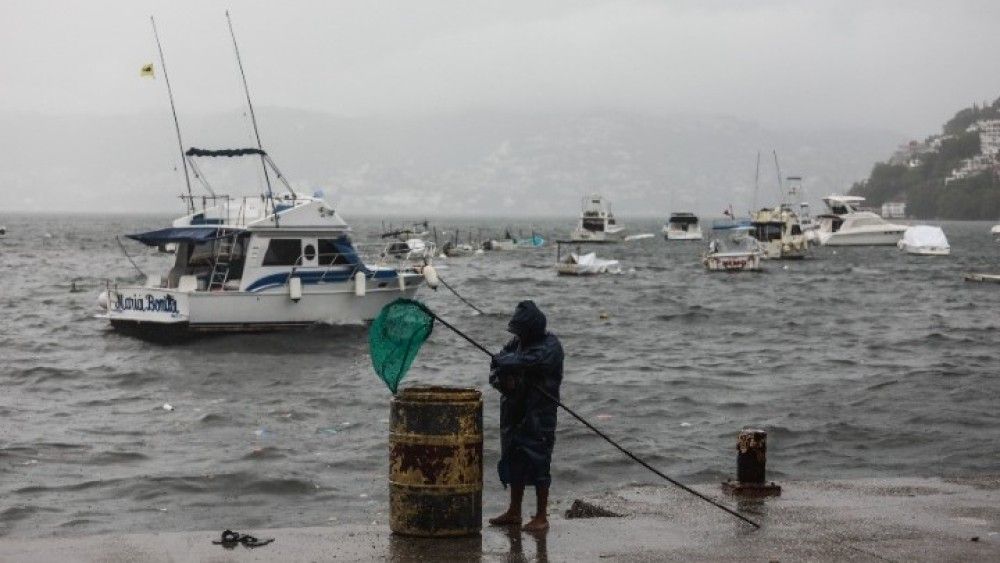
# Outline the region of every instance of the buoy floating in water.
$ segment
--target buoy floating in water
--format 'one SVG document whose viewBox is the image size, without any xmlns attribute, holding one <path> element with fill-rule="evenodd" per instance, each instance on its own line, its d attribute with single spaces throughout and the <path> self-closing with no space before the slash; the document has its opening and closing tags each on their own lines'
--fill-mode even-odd
<svg viewBox="0 0 1000 563">
<path fill-rule="evenodd" d="M 422 272 L 428 287 L 435 290 L 438 288 L 440 281 L 435 268 L 431 265 L 427 265 L 423 267 Z"/>
</svg>

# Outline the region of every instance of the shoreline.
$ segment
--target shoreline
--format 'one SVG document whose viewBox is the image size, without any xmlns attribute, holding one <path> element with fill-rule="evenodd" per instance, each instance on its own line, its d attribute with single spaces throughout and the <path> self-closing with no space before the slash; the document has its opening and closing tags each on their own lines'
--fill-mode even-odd
<svg viewBox="0 0 1000 563">
<path fill-rule="evenodd" d="M 0 539 L 0 560 L 65 561 L 128 561 L 347 560 L 421 561 L 446 559 L 455 561 L 590 560 L 662 561 L 667 560 L 833 560 L 894 561 L 929 560 L 996 561 L 1000 556 L 1000 474 L 961 478 L 888 478 L 782 482 L 782 496 L 757 500 L 738 500 L 723 494 L 719 485 L 698 485 L 693 488 L 734 508 L 763 525 L 758 531 L 691 495 L 670 486 L 630 486 L 583 499 L 623 515 L 619 518 L 566 519 L 561 512 L 572 502 L 566 498 L 550 516 L 552 527 L 544 536 L 485 526 L 481 535 L 454 539 L 407 538 L 390 534 L 386 513 L 370 524 L 344 524 L 327 527 L 236 530 L 262 538 L 276 538 L 272 544 L 252 549 L 241 546 L 229 549 L 211 543 L 223 530 L 205 531 Z"/>
</svg>

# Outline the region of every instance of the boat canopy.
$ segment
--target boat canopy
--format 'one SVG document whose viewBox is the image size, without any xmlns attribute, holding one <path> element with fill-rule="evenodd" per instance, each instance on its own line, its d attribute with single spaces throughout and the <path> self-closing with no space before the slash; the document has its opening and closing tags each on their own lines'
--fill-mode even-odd
<svg viewBox="0 0 1000 563">
<path fill-rule="evenodd" d="M 207 227 L 171 227 L 143 233 L 126 235 L 127 237 L 140 242 L 148 246 L 158 246 L 170 243 L 203 243 L 231 236 L 242 231 L 241 229 L 223 229 L 213 226 Z"/>
<path fill-rule="evenodd" d="M 917 225 L 907 228 L 903 235 L 902 242 L 905 246 L 917 248 L 930 247 L 951 248 L 944 232 L 940 227 L 927 225 Z"/>
<path fill-rule="evenodd" d="M 232 157 L 254 155 L 266 156 L 266 152 L 257 148 L 221 149 L 214 150 L 191 147 L 185 153 L 186 156 L 206 157 Z"/>
<path fill-rule="evenodd" d="M 699 222 L 698 217 L 691 213 L 680 212 L 678 213 L 673 213 L 669 219 L 669 223 L 684 224 L 694 224 Z"/>
</svg>

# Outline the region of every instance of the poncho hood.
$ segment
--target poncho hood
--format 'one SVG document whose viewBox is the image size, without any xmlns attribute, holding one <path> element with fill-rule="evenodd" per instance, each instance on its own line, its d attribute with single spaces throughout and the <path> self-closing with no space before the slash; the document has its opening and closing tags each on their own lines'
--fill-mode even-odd
<svg viewBox="0 0 1000 563">
<path fill-rule="evenodd" d="M 521 301 L 516 307 L 514 314 L 508 324 L 507 330 L 525 342 L 532 342 L 540 339 L 545 336 L 547 320 L 545 316 L 531 300 Z"/>
</svg>

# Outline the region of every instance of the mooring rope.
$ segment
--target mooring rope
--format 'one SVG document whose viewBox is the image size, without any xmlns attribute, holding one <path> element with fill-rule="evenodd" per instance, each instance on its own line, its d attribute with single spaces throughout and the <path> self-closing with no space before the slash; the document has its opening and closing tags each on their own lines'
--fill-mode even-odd
<svg viewBox="0 0 1000 563">
<path fill-rule="evenodd" d="M 143 278 L 147 278 L 146 274 L 141 270 L 132 258 L 128 253 L 126 249 L 119 236 L 116 235 L 115 239 L 116 239 L 121 251 L 135 269 Z"/>
<path fill-rule="evenodd" d="M 464 303 L 477 312 L 482 315 L 486 315 L 486 313 L 461 295 L 438 274 L 438 280 L 448 289 L 459 299 Z"/>
</svg>

